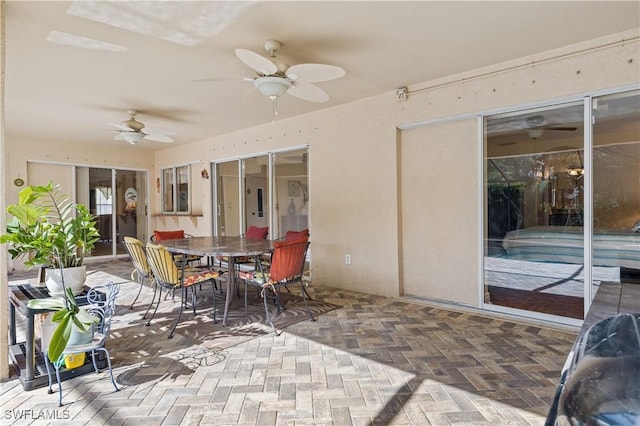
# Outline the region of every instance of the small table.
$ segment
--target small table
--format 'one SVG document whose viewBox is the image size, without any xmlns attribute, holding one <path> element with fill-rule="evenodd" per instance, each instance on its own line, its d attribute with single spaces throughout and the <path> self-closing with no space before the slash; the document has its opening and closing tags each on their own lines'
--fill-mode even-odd
<svg viewBox="0 0 640 426">
<path fill-rule="evenodd" d="M 24 390 L 28 391 L 48 384 L 48 376 L 46 370 L 44 356 L 40 349 L 36 347 L 35 340 L 34 319 L 35 315 L 52 311 L 44 309 L 31 309 L 28 305 L 29 300 L 50 297 L 47 287 L 25 283 L 21 284 L 9 285 L 9 355 Z M 87 360 L 83 366 L 70 370 L 61 369 L 61 380 L 64 380 L 94 371 L 90 356 Z M 26 318 L 25 342 L 17 342 L 16 323 L 16 311 Z M 90 287 L 85 286 L 82 294 L 76 296 L 76 301 L 81 305 L 87 305 L 86 294 Z M 106 359 L 97 358 L 98 368 L 104 368 L 107 364 Z"/>
<path fill-rule="evenodd" d="M 254 240 L 241 237 L 204 236 L 202 237 L 191 237 L 179 239 L 162 240 L 161 244 L 167 248 L 170 252 L 191 255 L 195 255 L 212 257 L 221 256 L 228 257 L 228 264 L 229 276 L 227 283 L 225 306 L 223 317 L 223 326 L 227 326 L 227 317 L 228 311 L 232 298 L 231 294 L 235 284 L 235 258 L 243 256 L 258 256 L 273 251 L 274 245 L 274 241 L 270 240 Z"/>
</svg>

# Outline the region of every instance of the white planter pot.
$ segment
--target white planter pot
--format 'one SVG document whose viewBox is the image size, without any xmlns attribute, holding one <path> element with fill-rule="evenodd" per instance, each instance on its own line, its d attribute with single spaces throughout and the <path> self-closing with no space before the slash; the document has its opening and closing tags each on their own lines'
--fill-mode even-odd
<svg viewBox="0 0 640 426">
<path fill-rule="evenodd" d="M 65 287 L 70 288 L 75 296 L 82 292 L 86 276 L 86 266 L 78 266 L 80 267 L 66 268 L 62 268 Z M 60 269 L 47 269 L 46 285 L 51 296 L 61 296 L 64 294 L 62 284 Z"/>
<path fill-rule="evenodd" d="M 73 324 L 71 331 L 70 337 L 67 346 L 79 345 L 84 344 L 90 344 L 93 340 L 94 332 L 94 328 L 93 324 L 87 332 L 82 332 Z"/>
<path fill-rule="evenodd" d="M 41 333 L 41 349 L 43 353 L 47 352 L 53 334 L 58 325 L 59 324 L 52 321 L 53 313 L 42 314 Z M 71 334 L 67 346 L 71 345 L 88 344 L 92 342 L 95 331 L 95 325 L 92 325 L 90 329 L 86 332 L 80 332 L 74 324 L 71 330 Z"/>
</svg>

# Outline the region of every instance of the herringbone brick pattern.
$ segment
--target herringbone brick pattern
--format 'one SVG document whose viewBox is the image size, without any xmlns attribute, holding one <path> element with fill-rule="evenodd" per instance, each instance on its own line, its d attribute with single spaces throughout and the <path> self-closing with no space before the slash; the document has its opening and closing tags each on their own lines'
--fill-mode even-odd
<svg viewBox="0 0 640 426">
<path fill-rule="evenodd" d="M 0 385 L 3 424 L 179 425 L 543 425 L 558 382 L 561 368 L 575 338 L 574 333 L 462 311 L 458 311 L 320 286 L 311 286 L 312 298 L 325 300 L 342 307 L 318 316 L 316 322 L 305 320 L 288 326 L 280 336 L 269 333 L 221 350 L 211 348 L 196 339 L 168 339 L 161 332 L 151 344 L 138 345 L 133 338 L 124 345 L 130 356 L 139 356 L 140 364 L 114 365 L 122 390 L 115 393 L 105 373 L 87 375 L 63 382 L 65 407 L 58 408 L 56 395 L 49 395 L 43 387 L 26 393 L 15 378 Z M 134 293 L 130 286 L 121 298 L 123 306 Z M 47 416 L 57 416 L 58 420 L 43 420 Z"/>
</svg>

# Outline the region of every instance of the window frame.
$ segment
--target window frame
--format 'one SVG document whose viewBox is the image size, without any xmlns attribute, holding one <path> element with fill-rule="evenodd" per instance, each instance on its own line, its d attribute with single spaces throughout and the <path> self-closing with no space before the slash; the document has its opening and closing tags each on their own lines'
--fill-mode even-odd
<svg viewBox="0 0 640 426">
<path fill-rule="evenodd" d="M 161 168 L 161 205 L 163 214 L 187 215 L 191 214 L 191 164 L 182 164 Z M 172 197 L 168 201 L 168 196 Z"/>
</svg>

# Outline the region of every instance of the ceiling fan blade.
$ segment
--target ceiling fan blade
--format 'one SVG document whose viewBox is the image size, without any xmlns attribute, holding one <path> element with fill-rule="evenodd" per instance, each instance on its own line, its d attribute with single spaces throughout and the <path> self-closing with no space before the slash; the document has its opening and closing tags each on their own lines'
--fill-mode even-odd
<svg viewBox="0 0 640 426">
<path fill-rule="evenodd" d="M 141 132 L 148 136 L 153 135 L 173 135 L 177 132 L 170 130 L 153 127 L 145 127 Z"/>
<path fill-rule="evenodd" d="M 111 123 L 106 123 L 114 127 L 120 131 L 133 131 L 133 129 L 128 127 L 121 124 Z"/>
<path fill-rule="evenodd" d="M 546 127 L 544 128 L 548 130 L 567 131 L 576 131 L 577 129 L 577 127 Z"/>
<path fill-rule="evenodd" d="M 328 94 L 321 88 L 311 83 L 297 82 L 287 90 L 287 93 L 295 97 L 299 98 L 303 100 L 320 103 L 328 102 L 329 98 Z"/>
<path fill-rule="evenodd" d="M 275 74 L 278 70 L 277 66 L 270 60 L 252 51 L 245 49 L 238 48 L 235 51 L 236 56 L 245 64 L 259 73 L 266 76 L 267 75 Z"/>
<path fill-rule="evenodd" d="M 197 79 L 194 79 L 193 82 L 209 82 L 230 81 L 251 81 L 255 80 L 251 77 L 228 76 L 227 77 L 223 76 L 219 76 L 221 77 L 213 77 Z"/>
<path fill-rule="evenodd" d="M 166 143 L 170 143 L 174 142 L 174 140 L 168 136 L 159 134 L 155 134 L 151 135 L 150 134 L 146 134 L 145 133 L 144 138 L 151 141 Z"/>
<path fill-rule="evenodd" d="M 286 76 L 291 80 L 310 83 L 326 81 L 340 78 L 345 75 L 345 70 L 340 67 L 331 65 L 307 63 L 309 64 L 300 64 L 289 67 L 286 72 Z"/>
</svg>

